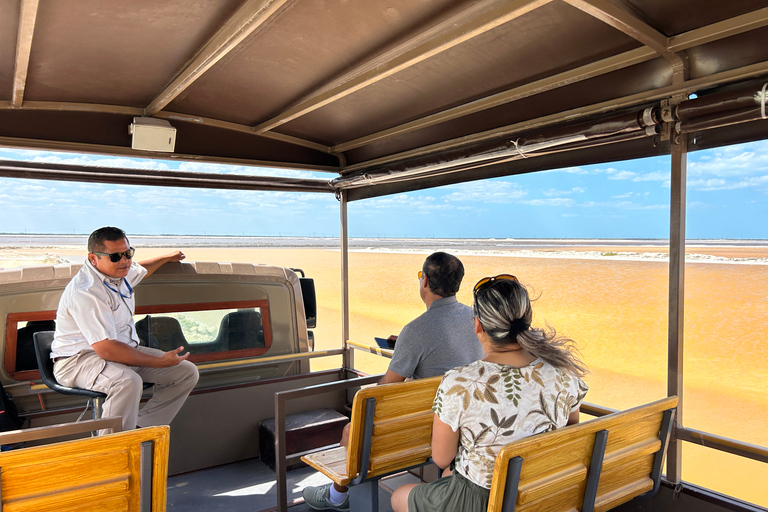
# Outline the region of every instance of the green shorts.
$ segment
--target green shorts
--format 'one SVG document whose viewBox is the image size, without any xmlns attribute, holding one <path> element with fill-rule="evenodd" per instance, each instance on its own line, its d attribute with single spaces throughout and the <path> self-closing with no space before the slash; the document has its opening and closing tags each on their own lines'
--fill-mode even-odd
<svg viewBox="0 0 768 512">
<path fill-rule="evenodd" d="M 428 484 L 419 485 L 412 489 L 408 497 L 408 508 L 409 512 L 443 511 L 448 512 L 485 512 L 488 505 L 490 490 L 480 486 L 468 480 L 456 471 L 450 476 L 442 478 Z"/>
</svg>

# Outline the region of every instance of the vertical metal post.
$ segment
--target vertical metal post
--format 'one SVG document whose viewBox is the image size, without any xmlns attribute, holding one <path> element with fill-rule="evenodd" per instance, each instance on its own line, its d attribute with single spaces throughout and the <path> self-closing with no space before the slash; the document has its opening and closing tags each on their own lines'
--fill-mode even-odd
<svg viewBox="0 0 768 512">
<path fill-rule="evenodd" d="M 604 429 L 595 433 L 592 455 L 586 483 L 582 505 L 581 512 L 594 512 L 597 492 L 600 478 L 603 467 L 603 464 L 609 431 Z"/>
<path fill-rule="evenodd" d="M 341 284 L 342 288 L 341 293 L 342 303 L 341 307 L 342 317 L 342 346 L 345 350 L 344 361 L 344 368 L 354 368 L 354 351 L 347 349 L 346 342 L 349 338 L 349 277 L 348 244 L 347 196 L 347 190 L 340 190 L 338 196 L 340 203 L 340 221 L 341 267 Z"/>
<path fill-rule="evenodd" d="M 140 512 L 152 512 L 153 483 L 154 453 L 154 441 L 143 441 L 140 446 L 140 479 L 139 502 L 139 508 Z"/>
<path fill-rule="evenodd" d="M 287 484 L 286 449 L 286 441 L 285 422 L 286 410 L 284 394 L 279 393 L 275 393 L 275 468 L 276 480 L 277 512 L 287 512 L 287 501 L 288 497 Z"/>
<path fill-rule="evenodd" d="M 683 382 L 684 303 L 685 237 L 687 164 L 687 136 L 683 134 L 676 141 L 673 134 L 671 158 L 670 232 L 669 243 L 669 300 L 668 323 L 668 396 L 676 395 L 680 398 L 674 420 L 677 427 L 682 426 Z M 682 446 L 673 433 L 670 440 L 668 453 L 666 479 L 674 483 L 681 482 L 681 468 Z"/>
<path fill-rule="evenodd" d="M 502 512 L 514 512 L 516 505 L 523 460 L 520 456 L 509 458 L 507 475 L 504 490 L 502 502 Z"/>
</svg>

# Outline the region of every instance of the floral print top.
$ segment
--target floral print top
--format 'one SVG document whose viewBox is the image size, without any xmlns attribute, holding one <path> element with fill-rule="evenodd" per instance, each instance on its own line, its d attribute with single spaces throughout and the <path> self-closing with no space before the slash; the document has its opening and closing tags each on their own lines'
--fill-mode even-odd
<svg viewBox="0 0 768 512">
<path fill-rule="evenodd" d="M 535 434 L 549 431 L 566 425 L 569 414 L 579 407 L 586 394 L 588 388 L 581 379 L 556 368 L 541 359 L 537 359 L 525 367 L 519 368 L 479 360 L 466 366 L 455 368 L 446 373 L 438 389 L 433 405 L 433 410 L 441 420 L 455 431 L 460 430 L 460 440 L 454 468 L 472 482 L 482 487 L 490 489 L 496 456 L 503 446 L 515 440 Z"/>
</svg>

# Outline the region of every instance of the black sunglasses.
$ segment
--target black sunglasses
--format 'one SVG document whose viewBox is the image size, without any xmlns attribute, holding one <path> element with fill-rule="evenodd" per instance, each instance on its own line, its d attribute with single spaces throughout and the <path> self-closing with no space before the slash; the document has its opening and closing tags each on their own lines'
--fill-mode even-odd
<svg viewBox="0 0 768 512">
<path fill-rule="evenodd" d="M 111 262 L 115 263 L 119 262 L 124 255 L 128 260 L 132 259 L 135 253 L 135 249 L 131 247 L 126 251 L 114 253 L 107 253 L 95 251 L 90 251 L 94 254 L 104 256 L 108 256 Z"/>
<path fill-rule="evenodd" d="M 519 281 L 514 275 L 508 274 L 501 274 L 496 276 L 483 278 L 474 286 L 473 293 L 476 294 L 480 290 L 486 286 L 496 281 L 503 280 L 511 280 L 517 282 Z"/>
</svg>

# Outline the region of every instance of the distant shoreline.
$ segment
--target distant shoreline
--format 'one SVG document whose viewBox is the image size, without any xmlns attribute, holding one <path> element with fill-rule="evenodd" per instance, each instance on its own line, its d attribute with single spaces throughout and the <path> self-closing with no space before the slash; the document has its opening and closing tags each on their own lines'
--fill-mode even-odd
<svg viewBox="0 0 768 512">
<path fill-rule="evenodd" d="M 669 261 L 667 240 L 659 239 L 632 240 L 628 239 L 466 239 L 349 238 L 350 253 L 428 254 L 435 251 L 446 251 L 458 256 L 557 259 L 605 261 L 638 261 L 665 264 Z M 340 251 L 340 242 L 336 238 L 184 236 L 133 236 L 130 243 L 138 249 L 155 251 L 169 249 L 213 251 L 216 261 L 248 261 L 252 256 L 234 252 L 268 250 L 303 250 Z M 0 268 L 12 268 L 22 266 L 81 263 L 85 253 L 87 237 L 80 235 L 0 235 Z M 714 264 L 768 265 L 768 240 L 689 240 L 686 246 L 686 262 Z"/>
<path fill-rule="evenodd" d="M 431 250 L 437 246 L 467 250 L 496 251 L 537 250 L 599 247 L 668 248 L 668 239 L 562 239 L 468 238 L 392 238 L 350 237 L 348 241 L 350 249 L 422 249 Z M 130 235 L 132 245 L 145 248 L 164 247 L 251 248 L 328 248 L 337 249 L 341 246 L 339 238 L 327 237 L 288 237 L 276 236 L 270 237 L 207 235 Z M 0 234 L 0 249 L 47 249 L 85 247 L 88 235 L 35 234 Z M 768 248 L 768 239 L 713 239 L 699 240 L 691 239 L 685 244 L 689 247 L 733 247 Z"/>
</svg>

